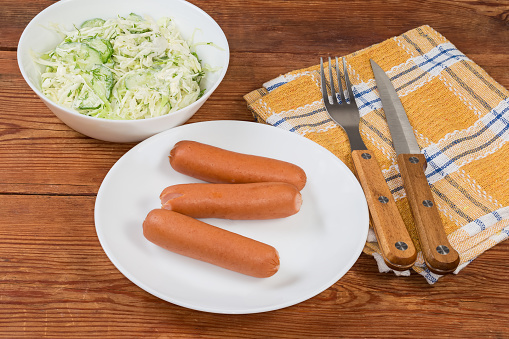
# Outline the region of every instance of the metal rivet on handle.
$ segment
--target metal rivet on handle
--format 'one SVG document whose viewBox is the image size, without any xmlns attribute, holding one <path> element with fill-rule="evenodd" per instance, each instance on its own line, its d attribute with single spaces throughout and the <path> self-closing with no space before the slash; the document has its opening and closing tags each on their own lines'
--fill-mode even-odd
<svg viewBox="0 0 509 339">
<path fill-rule="evenodd" d="M 409 159 L 410 163 L 414 164 L 419 163 L 419 159 L 416 157 L 410 157 Z"/>
<path fill-rule="evenodd" d="M 403 251 L 408 249 L 408 245 L 404 242 L 403 241 L 399 241 L 395 243 L 395 247 L 399 250 Z"/>
<path fill-rule="evenodd" d="M 436 249 L 438 253 L 444 255 L 449 253 L 450 251 L 448 247 L 444 245 L 438 245 Z"/>
<path fill-rule="evenodd" d="M 384 204 L 385 204 L 389 202 L 389 199 L 387 197 L 383 196 L 379 196 L 378 201 Z"/>
<path fill-rule="evenodd" d="M 426 207 L 431 207 L 433 206 L 433 202 L 429 200 L 425 200 L 421 203 Z"/>
<path fill-rule="evenodd" d="M 371 159 L 371 155 L 368 153 L 362 153 L 361 156 L 362 158 L 367 160 Z"/>
</svg>

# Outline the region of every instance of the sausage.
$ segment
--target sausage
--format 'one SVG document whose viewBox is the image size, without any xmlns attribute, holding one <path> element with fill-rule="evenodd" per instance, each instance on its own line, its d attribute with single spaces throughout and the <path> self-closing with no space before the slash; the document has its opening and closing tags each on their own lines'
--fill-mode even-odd
<svg viewBox="0 0 509 339">
<path fill-rule="evenodd" d="M 279 269 L 280 264 L 279 255 L 276 249 L 269 245 L 255 240 L 214 226 L 176 212 L 162 209 L 153 209 L 147 216 L 143 223 L 143 233 L 146 239 L 155 244 L 170 251 L 189 257 L 216 265 L 227 269 L 258 278 L 265 278 L 274 275 Z"/>
<path fill-rule="evenodd" d="M 213 183 L 242 183 L 265 182 L 285 182 L 295 185 L 299 191 L 305 186 L 307 178 L 303 169 L 294 164 L 287 162 L 270 158 L 234 152 L 213 146 L 193 141 L 183 140 L 175 144 L 170 153 L 169 160 L 171 165 L 177 172 L 205 181 Z"/>
<path fill-rule="evenodd" d="M 301 194 L 297 188 L 291 184 L 279 182 L 262 182 L 263 183 L 227 184 L 195 183 L 187 184 L 178 184 L 165 188 L 160 195 L 161 203 L 163 208 L 177 212 L 196 218 L 216 218 L 244 220 L 284 218 L 297 213 L 300 209 L 302 202 Z"/>
</svg>

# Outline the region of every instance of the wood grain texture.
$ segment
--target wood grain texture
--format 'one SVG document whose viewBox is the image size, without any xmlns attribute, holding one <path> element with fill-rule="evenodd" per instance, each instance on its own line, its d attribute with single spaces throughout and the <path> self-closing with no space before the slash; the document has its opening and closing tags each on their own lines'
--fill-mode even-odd
<svg viewBox="0 0 509 339">
<path fill-rule="evenodd" d="M 358 179 L 364 191 L 369 209 L 371 218 L 371 224 L 376 234 L 377 241 L 384 260 L 389 267 L 395 270 L 404 271 L 412 267 L 416 260 L 417 256 L 416 249 L 398 209 L 397 205 L 381 171 L 373 152 L 366 150 L 356 150 L 352 152 L 352 158 Z M 398 242 L 401 247 L 403 242 L 407 248 L 397 247 Z"/>
<path fill-rule="evenodd" d="M 422 154 L 400 154 L 396 157 L 407 195 L 408 201 L 414 218 L 421 248 L 426 264 L 431 271 L 437 274 L 443 274 L 452 273 L 457 267 L 460 261 L 459 255 L 449 242 L 443 227 L 440 215 L 425 174 L 426 164 L 426 157 Z"/>
<path fill-rule="evenodd" d="M 508 338 L 509 298 L 506 289 L 509 278 L 509 243 L 505 242 L 488 251 L 457 275 L 448 275 L 431 287 L 417 274 L 404 278 L 380 273 L 371 257 L 363 255 L 342 279 L 318 295 L 297 305 L 268 313 L 244 315 L 218 315 L 189 310 L 158 299 L 133 284 L 114 267 L 100 246 L 94 227 L 94 210 L 95 196 L 104 177 L 113 164 L 134 145 L 102 142 L 88 138 L 68 128 L 53 115 L 23 81 L 16 62 L 16 48 L 23 29 L 34 16 L 55 1 L 45 0 L 2 0 L 0 20 L 0 215 L 0 338 L 130 337 L 135 338 L 253 338 L 400 337 L 408 335 L 413 337 Z M 262 83 L 286 72 L 316 64 L 320 56 L 341 56 L 369 46 L 426 23 L 441 33 L 505 87 L 509 87 L 509 1 L 445 0 L 306 1 L 264 0 L 244 1 L 190 0 L 208 13 L 221 25 L 229 41 L 231 52 L 230 66 L 223 82 L 190 122 L 231 119 L 254 121 L 241 96 L 260 87 Z"/>
</svg>

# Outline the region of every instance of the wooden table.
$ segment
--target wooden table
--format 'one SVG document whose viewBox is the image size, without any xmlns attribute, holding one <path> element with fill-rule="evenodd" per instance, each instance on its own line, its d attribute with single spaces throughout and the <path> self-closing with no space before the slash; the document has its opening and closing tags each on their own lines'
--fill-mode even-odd
<svg viewBox="0 0 509 339">
<path fill-rule="evenodd" d="M 302 337 L 441 337 L 509 337 L 509 295 L 506 290 L 509 279 L 509 242 L 503 243 L 488 251 L 456 276 L 446 276 L 432 287 L 418 274 L 403 279 L 379 272 L 373 259 L 363 253 L 351 270 L 338 282 L 320 294 L 297 305 L 267 313 L 244 315 L 220 315 L 191 310 L 160 300 L 136 286 L 119 272 L 106 256 L 97 238 L 94 223 L 94 201 L 101 182 L 112 165 L 134 145 L 102 142 L 88 138 L 70 129 L 56 118 L 26 85 L 18 69 L 16 58 L 17 43 L 23 29 L 36 14 L 54 2 L 49 0 L 1 0 L 0 28 L 0 336 L 7 338 L 22 337 L 39 338 L 50 337 L 97 336 L 103 338 L 122 337 L 262 337 L 279 338 Z M 316 63 L 319 56 L 342 56 L 427 23 L 441 33 L 505 87 L 509 87 L 509 1 L 488 0 L 483 2 L 464 0 L 291 1 L 191 0 L 220 24 L 229 40 L 231 51 L 230 67 L 222 84 L 190 122 L 220 119 L 254 120 L 241 97 L 280 74 Z"/>
</svg>

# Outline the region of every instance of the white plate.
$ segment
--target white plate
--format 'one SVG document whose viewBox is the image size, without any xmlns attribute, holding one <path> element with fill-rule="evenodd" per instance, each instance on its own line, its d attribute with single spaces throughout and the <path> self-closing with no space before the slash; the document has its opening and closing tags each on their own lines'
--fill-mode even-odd
<svg viewBox="0 0 509 339">
<path fill-rule="evenodd" d="M 236 314 L 263 312 L 278 309 L 299 303 L 320 293 L 338 281 L 353 265 L 360 255 L 366 240 L 369 220 L 367 204 L 360 185 L 352 173 L 338 158 L 321 146 L 303 137 L 268 125 L 238 121 L 213 121 L 189 124 L 174 128 L 145 140 L 126 153 L 110 170 L 99 189 L 95 206 L 95 221 L 97 234 L 104 251 L 116 267 L 130 280 L 144 290 L 164 300 L 185 307 L 206 312 Z M 299 213 L 288 218 L 258 221 L 236 221 L 216 219 L 203 219 L 203 221 L 272 245 L 280 252 L 280 271 L 270 278 L 254 278 L 169 252 L 147 241 L 142 234 L 142 223 L 149 211 L 160 207 L 159 194 L 168 185 L 199 181 L 174 171 L 169 164 L 168 155 L 174 144 L 183 139 L 193 140 L 235 151 L 275 158 L 294 163 L 303 168 L 309 180 L 302 191 L 303 205 Z"/>
</svg>

